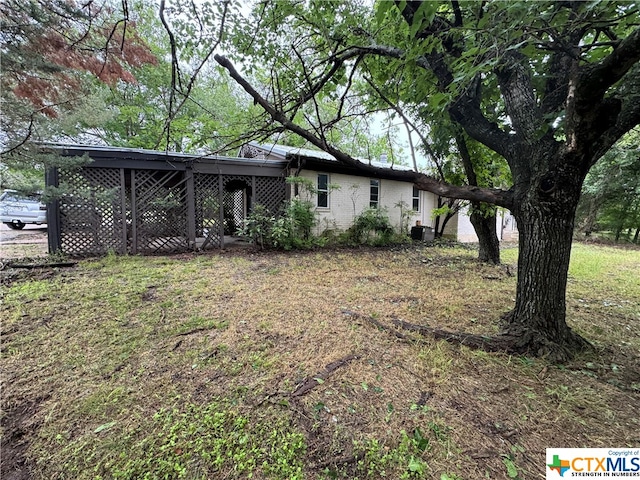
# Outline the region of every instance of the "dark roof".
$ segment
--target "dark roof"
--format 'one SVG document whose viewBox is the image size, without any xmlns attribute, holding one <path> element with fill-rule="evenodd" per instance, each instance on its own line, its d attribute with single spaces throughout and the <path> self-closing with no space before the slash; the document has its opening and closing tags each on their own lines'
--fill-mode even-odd
<svg viewBox="0 0 640 480">
<path fill-rule="evenodd" d="M 194 172 L 206 173 L 212 173 L 275 176 L 283 174 L 287 164 L 286 160 L 272 159 L 242 158 L 213 155 L 200 155 L 122 147 L 58 144 L 41 144 L 42 149 L 56 152 L 63 156 L 78 156 L 87 155 L 93 160 L 87 167 L 102 168 L 126 168 L 166 170 L 186 170 L 188 165 Z"/>
</svg>

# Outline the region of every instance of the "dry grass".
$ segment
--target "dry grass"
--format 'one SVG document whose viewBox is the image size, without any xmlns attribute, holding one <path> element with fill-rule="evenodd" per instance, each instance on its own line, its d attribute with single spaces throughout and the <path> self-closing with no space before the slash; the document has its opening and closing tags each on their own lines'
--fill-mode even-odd
<svg viewBox="0 0 640 480">
<path fill-rule="evenodd" d="M 638 445 L 640 426 L 637 411 L 640 383 L 638 322 L 640 307 L 640 252 L 578 246 L 574 251 L 569 292 L 569 315 L 572 325 L 596 344 L 596 352 L 559 368 L 542 360 L 489 354 L 426 339 L 403 341 L 344 311 L 353 311 L 390 325 L 392 318 L 477 333 L 497 331 L 497 318 L 512 306 L 516 280 L 504 268 L 479 265 L 470 249 L 423 248 L 299 253 L 186 255 L 165 258 L 113 257 L 87 262 L 52 277 L 17 282 L 5 291 L 2 309 L 2 376 L 4 437 L 15 461 L 25 457 L 31 478 L 125 478 L 135 478 L 130 462 L 152 450 L 149 438 L 175 435 L 177 444 L 154 457 L 188 465 L 184 478 L 245 478 L 251 470 L 255 478 L 377 478 L 384 472 L 389 478 L 507 478 L 507 463 L 516 467 L 520 479 L 544 478 L 545 447 L 615 447 Z M 178 409 L 197 419 L 212 404 L 236 421 L 246 421 L 251 455 L 288 465 L 277 472 L 262 463 L 243 471 L 244 453 L 229 434 L 221 440 L 238 454 L 216 470 L 199 457 L 185 460 L 185 450 L 201 448 L 181 432 L 195 427 L 184 420 L 165 420 L 163 409 Z M 357 357 L 321 379 L 325 366 L 351 355 Z M 316 386 L 302 396 L 290 395 L 306 381 Z M 300 433 L 304 448 L 294 442 L 268 443 Z M 296 463 L 286 458 L 298 458 L 302 474 L 297 477 L 286 468 Z M 506 262 L 515 263 L 515 251 L 506 251 Z M 179 478 L 178 466 L 168 478 Z M 271 454 L 254 445 L 268 445 Z"/>
</svg>

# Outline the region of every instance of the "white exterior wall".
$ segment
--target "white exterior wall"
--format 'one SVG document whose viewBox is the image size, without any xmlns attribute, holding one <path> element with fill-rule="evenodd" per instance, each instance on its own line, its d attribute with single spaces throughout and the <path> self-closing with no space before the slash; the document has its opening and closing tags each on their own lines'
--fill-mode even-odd
<svg viewBox="0 0 640 480">
<path fill-rule="evenodd" d="M 450 222 L 457 226 L 457 241 L 464 243 L 473 243 L 478 242 L 478 238 L 472 224 L 471 223 L 467 208 L 462 208 Z M 518 232 L 515 220 L 509 211 L 499 209 L 496 218 L 496 230 L 499 240 L 504 241 L 516 241 L 518 238 Z M 449 223 L 445 231 L 445 235 L 448 234 L 447 230 Z"/>
<path fill-rule="evenodd" d="M 437 196 L 430 192 L 424 191 L 420 191 L 420 212 L 419 210 L 421 225 L 428 227 L 434 228 L 435 223 L 435 219 L 431 215 L 432 211 L 436 208 L 437 204 Z"/>
<path fill-rule="evenodd" d="M 519 237 L 519 234 L 515 218 L 513 216 L 510 211 L 503 211 L 498 220 L 498 232 L 501 240 L 506 241 L 517 241 Z"/>
<path fill-rule="evenodd" d="M 459 213 L 457 213 L 452 217 L 451 217 L 445 226 L 442 232 L 442 236 L 449 239 L 454 240 L 461 242 L 459 235 L 460 235 L 460 231 L 458 228 L 458 221 Z M 440 225 L 444 220 L 444 214 L 440 220 Z"/>
<path fill-rule="evenodd" d="M 318 223 L 315 233 L 319 234 L 328 229 L 334 229 L 345 230 L 352 226 L 354 218 L 370 206 L 370 177 L 362 177 L 350 175 L 315 171 L 303 170 L 299 176 L 312 180 L 317 187 L 317 173 L 323 173 L 329 175 L 329 184 L 340 187 L 329 191 L 329 204 L 328 208 L 317 207 Z M 413 185 L 411 183 L 384 179 L 380 179 L 379 190 L 379 207 L 386 208 L 391 224 L 396 228 L 400 228 L 401 218 L 400 208 L 395 205 L 404 200 L 410 210 L 412 206 Z M 421 218 L 422 212 L 414 212 L 409 222 L 409 227 Z M 317 196 L 310 199 L 317 206 Z"/>
<path fill-rule="evenodd" d="M 471 223 L 467 208 L 463 207 L 449 222 L 457 226 L 457 241 L 464 243 L 473 243 L 478 242 L 478 238 L 474 228 Z"/>
</svg>

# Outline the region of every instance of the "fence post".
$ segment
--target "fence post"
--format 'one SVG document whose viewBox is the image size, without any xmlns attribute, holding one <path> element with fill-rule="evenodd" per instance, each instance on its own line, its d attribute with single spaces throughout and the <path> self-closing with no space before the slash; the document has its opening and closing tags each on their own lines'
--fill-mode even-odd
<svg viewBox="0 0 640 480">
<path fill-rule="evenodd" d="M 127 221 L 126 188 L 126 176 L 124 168 L 120 168 L 120 204 L 121 218 L 119 219 L 114 218 L 114 222 L 121 221 L 122 225 L 122 247 L 118 253 L 123 254 L 127 254 L 128 232 L 129 226 Z"/>
<path fill-rule="evenodd" d="M 189 167 L 187 167 L 185 172 L 186 186 L 187 217 L 187 226 L 188 244 L 191 249 L 195 250 L 197 246 L 196 241 L 196 223 L 195 198 L 195 194 L 193 170 Z"/>
<path fill-rule="evenodd" d="M 60 209 L 60 203 L 58 198 L 47 201 L 47 216 L 48 249 L 50 254 L 61 253 Z M 59 172 L 57 167 L 50 167 L 46 169 L 45 176 L 45 185 L 48 187 L 59 187 Z"/>
<path fill-rule="evenodd" d="M 224 220 L 225 222 L 224 215 L 224 186 L 223 175 L 219 173 L 218 175 L 219 197 L 219 221 L 220 243 L 220 248 L 223 249 L 224 247 Z"/>
<path fill-rule="evenodd" d="M 138 250 L 138 241 L 137 222 L 137 218 L 136 191 L 136 186 L 135 169 L 131 169 L 130 175 L 131 175 L 131 217 L 131 233 L 132 238 L 131 253 L 136 254 Z"/>
</svg>

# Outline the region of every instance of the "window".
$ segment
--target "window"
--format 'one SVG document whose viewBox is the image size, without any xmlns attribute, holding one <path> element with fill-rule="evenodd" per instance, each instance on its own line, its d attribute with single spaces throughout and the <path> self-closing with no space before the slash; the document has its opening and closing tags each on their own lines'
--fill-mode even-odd
<svg viewBox="0 0 640 480">
<path fill-rule="evenodd" d="M 414 211 L 418 212 L 420 211 L 419 192 L 420 194 L 419 189 L 415 186 L 413 187 L 412 206 Z"/>
<path fill-rule="evenodd" d="M 380 180 L 374 179 L 370 179 L 370 208 L 377 208 L 379 203 Z"/>
<path fill-rule="evenodd" d="M 317 207 L 322 208 L 328 208 L 329 204 L 328 200 L 329 198 L 329 174 L 318 174 L 317 185 Z"/>
</svg>

